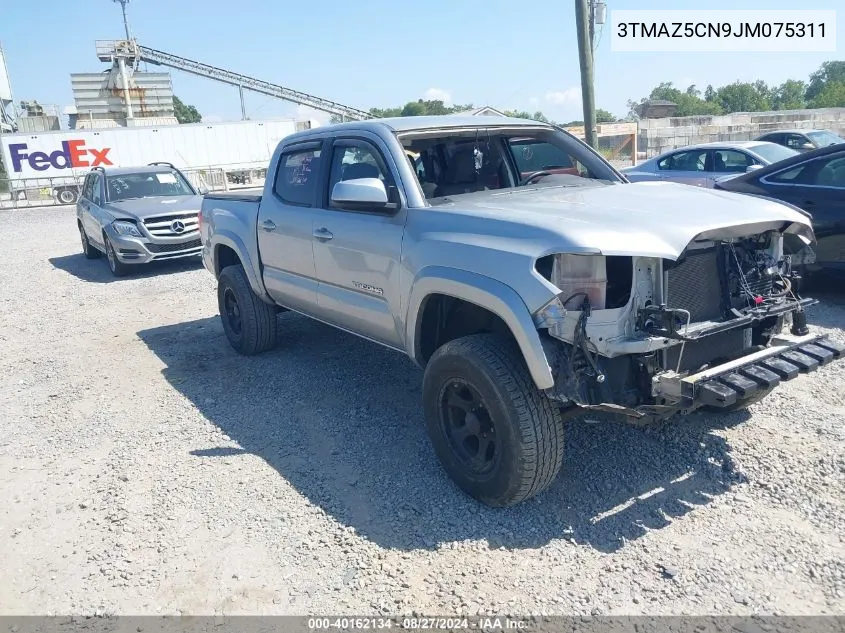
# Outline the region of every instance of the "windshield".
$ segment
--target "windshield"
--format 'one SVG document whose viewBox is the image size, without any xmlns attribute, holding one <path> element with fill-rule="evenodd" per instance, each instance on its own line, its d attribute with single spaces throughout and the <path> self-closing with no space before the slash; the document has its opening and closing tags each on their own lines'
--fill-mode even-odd
<svg viewBox="0 0 845 633">
<path fill-rule="evenodd" d="M 845 143 L 845 139 L 842 138 L 828 131 L 817 131 L 813 132 L 807 132 L 807 136 L 815 143 L 817 147 L 825 147 L 831 145 L 842 143 Z"/>
<path fill-rule="evenodd" d="M 435 202 L 458 195 L 488 190 L 496 190 L 528 185 L 537 186 L 583 186 L 622 181 L 602 158 L 568 135 L 550 128 L 524 129 L 480 128 L 476 129 L 415 131 L 399 135 L 399 139 L 416 174 L 426 198 Z"/>
<path fill-rule="evenodd" d="M 749 148 L 756 154 L 764 159 L 770 164 L 796 155 L 800 153 L 793 149 L 773 143 L 765 143 Z"/>
<path fill-rule="evenodd" d="M 106 177 L 107 199 L 111 202 L 136 198 L 142 198 L 172 196 L 185 196 L 196 195 L 192 188 L 177 171 L 163 171 L 161 172 L 153 172 L 131 173 Z"/>
</svg>

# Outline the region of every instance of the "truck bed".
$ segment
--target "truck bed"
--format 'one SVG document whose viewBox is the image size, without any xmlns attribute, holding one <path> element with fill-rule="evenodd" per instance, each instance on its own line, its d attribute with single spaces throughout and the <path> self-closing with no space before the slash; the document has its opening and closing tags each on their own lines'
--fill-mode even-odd
<svg viewBox="0 0 845 633">
<path fill-rule="evenodd" d="M 203 197 L 207 199 L 229 201 L 238 201 L 260 203 L 262 197 L 262 193 L 255 194 L 232 192 L 216 192 L 205 194 Z"/>
</svg>

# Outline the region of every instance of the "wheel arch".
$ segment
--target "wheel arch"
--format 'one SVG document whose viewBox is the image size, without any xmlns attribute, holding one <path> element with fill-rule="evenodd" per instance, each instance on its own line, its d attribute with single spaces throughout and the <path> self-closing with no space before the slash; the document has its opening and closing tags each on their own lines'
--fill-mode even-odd
<svg viewBox="0 0 845 633">
<path fill-rule="evenodd" d="M 426 341 L 425 336 L 430 334 L 432 326 L 428 319 L 437 318 L 432 309 L 432 301 L 442 301 L 444 297 L 460 302 L 460 306 L 472 306 L 492 315 L 491 323 L 500 322 L 517 344 L 537 389 L 548 389 L 554 386 L 554 379 L 544 351 L 539 333 L 523 300 L 512 288 L 492 278 L 463 270 L 441 267 L 427 267 L 417 275 L 411 288 L 406 321 L 406 345 L 408 354 L 419 366 L 424 367 L 433 351 L 446 340 Z"/>
<path fill-rule="evenodd" d="M 225 266 L 239 264 L 243 267 L 248 282 L 254 293 L 263 301 L 267 303 L 274 303 L 267 293 L 261 278 L 261 272 L 259 264 L 250 256 L 249 251 L 241 238 L 235 234 L 227 232 L 215 232 L 211 246 L 213 255 L 214 274 L 217 279 Z"/>
</svg>

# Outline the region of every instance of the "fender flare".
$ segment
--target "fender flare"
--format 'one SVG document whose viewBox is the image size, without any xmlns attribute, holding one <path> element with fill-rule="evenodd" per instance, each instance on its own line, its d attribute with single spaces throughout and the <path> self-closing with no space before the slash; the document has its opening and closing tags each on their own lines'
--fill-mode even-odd
<svg viewBox="0 0 845 633">
<path fill-rule="evenodd" d="M 417 344 L 421 322 L 422 308 L 427 297 L 433 294 L 442 294 L 470 302 L 499 316 L 507 326 L 518 344 L 535 385 L 541 390 L 553 388 L 554 379 L 539 334 L 527 307 L 519 295 L 509 286 L 489 277 L 463 270 L 436 266 L 423 268 L 413 281 L 409 298 L 405 332 L 408 354 L 418 365 L 422 366 Z"/>
<path fill-rule="evenodd" d="M 262 281 L 260 266 L 249 256 L 249 251 L 243 241 L 236 233 L 226 230 L 216 230 L 210 245 L 215 269 L 215 277 L 219 277 L 221 270 L 217 255 L 217 247 L 224 246 L 231 248 L 237 255 L 241 262 L 251 289 L 262 301 L 275 305 L 275 303 L 267 293 Z"/>
</svg>

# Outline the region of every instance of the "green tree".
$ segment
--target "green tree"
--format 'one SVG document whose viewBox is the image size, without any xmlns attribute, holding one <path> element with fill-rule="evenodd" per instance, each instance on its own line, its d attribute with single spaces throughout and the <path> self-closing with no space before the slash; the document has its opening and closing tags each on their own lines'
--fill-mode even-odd
<svg viewBox="0 0 845 633">
<path fill-rule="evenodd" d="M 605 110 L 598 108 L 600 109 L 596 109 L 596 121 L 598 124 L 603 123 L 607 123 L 616 122 L 616 118 L 609 111 Z"/>
<path fill-rule="evenodd" d="M 716 95 L 716 101 L 725 113 L 740 112 L 758 112 L 770 110 L 769 96 L 770 92 L 765 82 L 761 81 L 750 83 L 738 81 L 718 89 Z"/>
<path fill-rule="evenodd" d="M 805 97 L 808 102 L 812 102 L 825 88 L 828 83 L 845 82 L 845 61 L 830 61 L 822 63 L 818 70 L 811 74 Z"/>
<path fill-rule="evenodd" d="M 700 93 L 693 84 L 683 91 L 675 87 L 672 82 L 663 82 L 652 90 L 648 98 L 628 102 L 629 108 L 633 111 L 636 106 L 649 100 L 665 100 L 675 103 L 677 107 L 674 116 L 680 117 L 698 115 L 713 115 L 722 113 L 721 108 L 717 102 L 706 101 L 701 98 Z"/>
<path fill-rule="evenodd" d="M 815 108 L 845 107 L 845 81 L 834 81 L 827 83 L 821 91 L 815 97 L 810 104 Z"/>
<path fill-rule="evenodd" d="M 790 79 L 771 90 L 771 104 L 774 110 L 786 110 L 801 109 L 805 107 L 805 100 L 806 84 L 802 81 Z"/>
<path fill-rule="evenodd" d="M 202 117 L 194 105 L 185 105 L 179 98 L 174 95 L 173 98 L 174 113 L 177 120 L 180 124 L 187 123 L 197 123 L 202 121 Z"/>
</svg>

